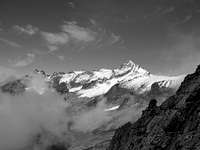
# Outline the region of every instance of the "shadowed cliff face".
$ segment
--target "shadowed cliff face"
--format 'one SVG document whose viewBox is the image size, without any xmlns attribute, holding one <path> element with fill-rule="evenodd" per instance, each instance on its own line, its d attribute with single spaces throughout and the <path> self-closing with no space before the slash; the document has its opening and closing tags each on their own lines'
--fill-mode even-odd
<svg viewBox="0 0 200 150">
<path fill-rule="evenodd" d="M 165 101 L 158 107 L 155 100 L 150 101 L 149 106 L 143 112 L 142 117 L 132 124 L 128 123 L 116 130 L 115 134 L 107 150 L 158 150 L 173 150 L 177 149 L 183 150 L 187 150 L 191 149 L 198 150 L 200 149 L 200 67 L 199 65 L 195 72 L 195 73 L 188 75 L 182 83 L 176 94 L 170 97 Z"/>
</svg>

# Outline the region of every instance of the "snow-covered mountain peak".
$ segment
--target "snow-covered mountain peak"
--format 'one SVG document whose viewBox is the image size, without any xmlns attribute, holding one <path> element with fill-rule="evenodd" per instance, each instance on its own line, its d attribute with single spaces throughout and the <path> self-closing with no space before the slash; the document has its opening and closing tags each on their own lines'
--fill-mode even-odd
<svg viewBox="0 0 200 150">
<path fill-rule="evenodd" d="M 113 86 L 117 85 L 121 88 L 127 89 L 134 92 L 134 93 L 141 94 L 149 92 L 156 87 L 156 88 L 168 90 L 169 89 L 177 89 L 184 78 L 184 76 L 177 76 L 173 77 L 165 76 L 161 76 L 152 74 L 143 68 L 139 65 L 130 60 L 129 61 L 114 69 L 108 69 L 102 68 L 97 70 L 89 71 L 73 71 L 66 73 L 62 72 L 56 73 L 56 72 L 51 75 L 46 76 L 50 81 L 55 82 L 59 82 L 55 85 L 65 84 L 69 91 L 75 93 L 81 97 L 94 97 L 102 95 L 107 93 Z M 36 71 L 44 76 L 46 74 L 42 71 Z"/>
<path fill-rule="evenodd" d="M 131 72 L 134 74 L 150 74 L 147 70 L 143 69 L 140 65 L 138 65 L 132 61 L 130 59 L 129 61 L 121 65 L 119 68 L 115 69 L 114 70 L 115 76 L 120 76 L 128 73 Z"/>
</svg>

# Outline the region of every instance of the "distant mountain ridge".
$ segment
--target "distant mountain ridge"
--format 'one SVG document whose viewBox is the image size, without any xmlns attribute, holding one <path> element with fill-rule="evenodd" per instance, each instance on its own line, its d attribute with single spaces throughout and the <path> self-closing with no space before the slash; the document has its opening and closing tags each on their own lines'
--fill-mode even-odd
<svg viewBox="0 0 200 150">
<path fill-rule="evenodd" d="M 163 76 L 151 74 L 151 73 L 131 61 L 127 61 L 129 62 L 122 64 L 119 68 L 111 69 L 102 69 L 91 71 L 74 71 L 66 73 L 64 72 L 55 72 L 52 74 L 46 74 L 45 71 L 39 71 L 37 68 L 34 72 L 35 74 L 40 76 L 42 80 L 48 83 L 48 87 L 44 88 L 51 88 L 56 90 L 60 95 L 65 95 L 65 99 L 75 99 L 79 98 L 88 99 L 88 105 L 94 104 L 98 102 L 100 97 L 102 96 L 106 98 L 110 108 L 106 109 L 106 111 L 114 110 L 119 109 L 123 106 L 127 104 L 127 98 L 134 102 L 133 98 L 134 99 L 140 99 L 142 102 L 147 101 L 152 98 L 158 99 L 160 103 L 165 99 L 170 96 L 174 94 L 179 87 L 185 76 L 186 75 L 174 76 Z M 16 95 L 35 88 L 39 94 L 44 94 L 45 89 L 34 87 L 28 87 L 29 82 L 33 79 L 31 75 L 27 75 L 20 79 L 14 79 L 7 82 L 1 83 L 1 91 L 5 93 L 6 92 L 12 95 Z M 68 97 L 71 93 L 72 97 Z"/>
<path fill-rule="evenodd" d="M 172 90 L 176 90 L 184 79 L 185 75 L 175 76 L 170 76 L 172 77 L 166 76 L 154 75 L 149 72 L 133 62 L 129 60 L 127 63 L 122 64 L 119 68 L 113 69 L 105 69 L 103 68 L 98 70 L 90 71 L 74 71 L 66 73 L 62 72 L 56 73 L 56 72 L 50 75 L 48 75 L 43 71 L 36 70 L 36 72 L 42 74 L 48 81 L 53 82 L 58 82 L 57 85 L 66 85 L 70 93 L 74 93 L 81 97 L 86 97 L 90 98 L 98 96 L 105 94 L 115 85 L 119 85 L 119 87 L 133 91 L 138 94 L 143 94 L 149 92 L 154 89 L 163 91 Z"/>
</svg>

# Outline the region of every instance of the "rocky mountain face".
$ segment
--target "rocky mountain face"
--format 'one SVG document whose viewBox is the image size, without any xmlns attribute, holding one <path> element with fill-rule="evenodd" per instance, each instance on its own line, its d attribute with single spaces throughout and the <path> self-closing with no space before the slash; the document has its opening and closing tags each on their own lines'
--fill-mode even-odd
<svg viewBox="0 0 200 150">
<path fill-rule="evenodd" d="M 143 112 L 141 117 L 134 123 L 128 123 L 117 129 L 115 133 L 107 150 L 200 150 L 200 67 L 199 65 L 194 74 L 187 75 L 186 77 L 177 91 L 176 94 L 170 97 L 166 100 L 159 106 L 157 106 L 157 102 L 155 99 L 151 100 L 148 107 Z"/>
<path fill-rule="evenodd" d="M 18 79 L 16 80 L 10 81 L 1 86 L 1 88 L 2 92 L 11 94 L 12 95 L 17 95 L 21 93 L 25 92 L 26 85 L 25 84 L 23 81 L 23 80 Z"/>
</svg>

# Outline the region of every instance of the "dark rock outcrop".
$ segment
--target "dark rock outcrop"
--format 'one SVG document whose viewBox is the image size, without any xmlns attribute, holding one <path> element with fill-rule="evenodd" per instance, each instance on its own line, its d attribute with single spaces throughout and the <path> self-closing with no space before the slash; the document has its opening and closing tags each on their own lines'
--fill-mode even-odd
<svg viewBox="0 0 200 150">
<path fill-rule="evenodd" d="M 48 147 L 47 150 L 68 150 L 68 149 L 65 145 L 61 143 L 62 144 L 58 143 L 60 144 L 55 144 Z"/>
<path fill-rule="evenodd" d="M 200 67 L 199 65 L 195 72 L 195 73 L 188 75 L 182 83 L 176 94 L 170 97 L 159 106 L 160 107 L 156 106 L 156 100 L 151 100 L 149 105 L 143 113 L 140 119 L 139 119 L 134 123 L 128 123 L 116 130 L 115 134 L 107 150 L 200 150 Z"/>
<path fill-rule="evenodd" d="M 52 86 L 58 93 L 62 95 L 63 94 L 67 94 L 69 91 L 67 84 L 63 82 L 62 83 L 58 83 L 60 82 L 60 78 L 62 77 L 58 76 L 56 78 L 55 76 L 52 80 Z"/>
<path fill-rule="evenodd" d="M 26 86 L 24 82 L 22 81 L 24 80 L 19 79 L 17 80 L 10 81 L 6 83 L 0 87 L 2 92 L 5 93 L 7 93 L 13 95 L 17 95 L 22 94 L 25 90 Z"/>
</svg>

